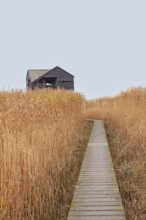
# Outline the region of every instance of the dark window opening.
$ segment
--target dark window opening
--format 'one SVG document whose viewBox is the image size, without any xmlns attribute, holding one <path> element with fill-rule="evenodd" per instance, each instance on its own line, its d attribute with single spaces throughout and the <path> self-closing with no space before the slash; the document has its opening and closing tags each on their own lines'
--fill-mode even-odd
<svg viewBox="0 0 146 220">
<path fill-rule="evenodd" d="M 28 79 L 27 83 L 27 87 L 28 89 L 31 85 L 31 83 L 30 79 Z"/>
<path fill-rule="evenodd" d="M 39 80 L 39 84 L 41 84 L 43 88 L 55 88 L 56 87 L 57 77 L 49 77 L 47 78 L 42 78 Z"/>
<path fill-rule="evenodd" d="M 71 83 L 73 81 L 60 81 L 63 83 Z"/>
</svg>

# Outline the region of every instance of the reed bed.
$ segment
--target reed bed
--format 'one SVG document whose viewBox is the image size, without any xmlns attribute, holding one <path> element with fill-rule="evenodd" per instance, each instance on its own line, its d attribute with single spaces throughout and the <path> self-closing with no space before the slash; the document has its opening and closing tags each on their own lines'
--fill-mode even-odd
<svg viewBox="0 0 146 220">
<path fill-rule="evenodd" d="M 126 213 L 127 220 L 146 220 L 146 88 L 134 88 L 121 93 L 118 97 L 106 98 L 94 100 L 87 102 L 86 107 L 84 113 L 87 118 L 102 119 L 105 121 L 107 132 L 108 137 L 116 171 L 121 193 Z"/>
<path fill-rule="evenodd" d="M 69 91 L 58 90 L 56 91 L 51 90 L 45 91 L 30 91 L 26 92 L 20 91 L 4 92 L 0 92 L 0 220 L 49 220 L 66 219 L 68 207 L 70 201 L 77 176 L 89 134 L 89 127 L 83 123 L 82 106 L 84 99 L 80 94 Z"/>
</svg>

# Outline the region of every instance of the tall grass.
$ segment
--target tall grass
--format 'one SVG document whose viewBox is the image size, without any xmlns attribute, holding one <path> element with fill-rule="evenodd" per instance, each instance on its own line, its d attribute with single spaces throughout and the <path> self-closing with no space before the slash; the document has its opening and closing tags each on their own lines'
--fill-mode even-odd
<svg viewBox="0 0 146 220">
<path fill-rule="evenodd" d="M 116 97 L 110 98 L 106 98 L 95 100 L 88 102 L 86 107 L 85 114 L 87 118 L 103 119 L 106 123 L 107 131 L 111 147 L 111 151 L 114 159 L 115 167 L 125 208 L 126 214 L 128 220 L 146 220 L 146 89 L 140 88 L 136 88 L 122 93 Z"/>
<path fill-rule="evenodd" d="M 85 139 L 83 135 L 87 136 L 87 128 L 83 127 L 82 104 L 84 100 L 82 96 L 77 93 L 58 90 L 58 91 L 48 90 L 50 91 L 8 92 L 0 92 L 0 220 L 52 220 L 61 219 L 62 215 L 67 208 L 68 201 L 71 199 L 70 194 L 73 188 L 74 179 L 79 169 L 80 156 L 83 151 Z"/>
</svg>

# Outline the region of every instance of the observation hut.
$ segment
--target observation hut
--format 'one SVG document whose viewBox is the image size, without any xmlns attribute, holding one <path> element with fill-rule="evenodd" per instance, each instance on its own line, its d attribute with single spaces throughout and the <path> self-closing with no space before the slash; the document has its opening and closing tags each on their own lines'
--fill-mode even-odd
<svg viewBox="0 0 146 220">
<path fill-rule="evenodd" d="M 61 89 L 74 90 L 74 76 L 61 68 L 57 66 L 55 68 L 51 69 L 29 69 L 27 72 L 26 81 L 26 85 L 27 89 L 33 89 L 31 90 L 38 89 L 51 88 L 56 89 L 60 88 Z"/>
</svg>

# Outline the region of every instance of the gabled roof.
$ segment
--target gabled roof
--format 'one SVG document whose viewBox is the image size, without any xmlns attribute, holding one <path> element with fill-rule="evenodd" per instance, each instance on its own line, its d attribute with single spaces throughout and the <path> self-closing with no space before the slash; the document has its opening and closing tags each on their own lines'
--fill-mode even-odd
<svg viewBox="0 0 146 220">
<path fill-rule="evenodd" d="M 30 77 L 28 78 L 32 81 L 30 82 L 35 82 L 39 81 L 42 77 L 43 76 L 44 76 L 49 73 L 51 73 L 54 69 L 58 68 L 65 72 L 67 74 L 73 77 L 74 77 L 74 76 L 61 68 L 57 66 L 52 69 L 38 69 L 40 70 L 36 69 L 31 69 L 27 71 L 27 77 Z"/>
<path fill-rule="evenodd" d="M 29 78 L 31 82 L 32 82 L 36 80 L 42 76 L 49 71 L 51 70 L 48 69 L 29 69 L 27 72 L 27 78 Z"/>
</svg>

